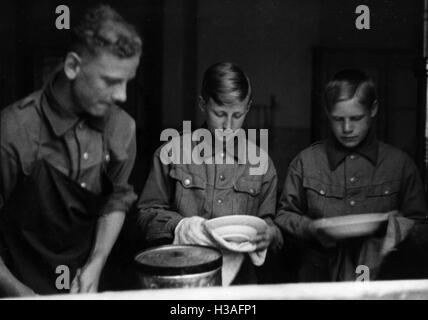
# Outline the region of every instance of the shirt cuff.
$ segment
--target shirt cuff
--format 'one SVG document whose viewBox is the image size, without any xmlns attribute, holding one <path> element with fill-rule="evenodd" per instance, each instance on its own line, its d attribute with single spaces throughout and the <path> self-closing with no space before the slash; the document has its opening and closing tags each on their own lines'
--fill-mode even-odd
<svg viewBox="0 0 428 320">
<path fill-rule="evenodd" d="M 176 228 L 178 224 L 184 217 L 180 216 L 182 215 L 177 214 L 170 218 L 170 219 L 166 224 L 166 228 L 174 237 L 174 233 Z"/>
<path fill-rule="evenodd" d="M 137 198 L 136 194 L 132 191 L 128 191 L 130 192 L 122 193 L 115 193 L 110 196 L 106 204 L 101 211 L 101 214 L 108 214 L 112 212 L 118 211 L 128 213 L 131 207 L 137 199 Z"/>
<path fill-rule="evenodd" d="M 305 217 L 302 218 L 301 225 L 302 235 L 304 239 L 309 239 L 309 240 L 314 238 L 314 233 L 312 227 L 311 228 L 312 219 Z"/>
</svg>

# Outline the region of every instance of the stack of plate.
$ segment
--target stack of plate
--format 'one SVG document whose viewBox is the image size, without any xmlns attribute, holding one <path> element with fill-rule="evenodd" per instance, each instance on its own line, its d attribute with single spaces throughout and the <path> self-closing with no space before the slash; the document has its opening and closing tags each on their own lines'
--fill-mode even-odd
<svg viewBox="0 0 428 320">
<path fill-rule="evenodd" d="M 384 222 L 388 220 L 388 214 L 382 213 L 368 213 L 364 214 L 349 215 L 330 218 L 326 218 L 315 220 L 314 223 L 315 228 L 319 229 L 330 236 L 335 239 L 342 239 L 372 235 L 380 226 Z"/>
</svg>

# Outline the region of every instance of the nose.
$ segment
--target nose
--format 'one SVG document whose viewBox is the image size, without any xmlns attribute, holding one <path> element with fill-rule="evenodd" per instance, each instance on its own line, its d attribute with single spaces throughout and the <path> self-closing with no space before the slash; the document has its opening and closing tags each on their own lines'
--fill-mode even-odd
<svg viewBox="0 0 428 320">
<path fill-rule="evenodd" d="M 352 132 L 353 131 L 353 127 L 351 121 L 349 119 L 345 119 L 343 123 L 343 133 L 347 134 Z"/>
<path fill-rule="evenodd" d="M 126 90 L 126 83 L 119 85 L 114 89 L 112 97 L 115 102 L 119 102 L 122 103 L 126 102 L 127 97 Z"/>
<path fill-rule="evenodd" d="M 223 124 L 223 129 L 225 130 L 232 129 L 232 116 L 230 115 L 229 117 L 228 115 Z"/>
</svg>

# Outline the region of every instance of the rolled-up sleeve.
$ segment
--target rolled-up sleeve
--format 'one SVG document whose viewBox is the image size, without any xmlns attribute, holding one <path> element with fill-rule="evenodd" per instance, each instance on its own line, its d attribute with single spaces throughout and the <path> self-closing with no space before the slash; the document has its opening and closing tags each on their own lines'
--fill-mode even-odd
<svg viewBox="0 0 428 320">
<path fill-rule="evenodd" d="M 10 113 L 6 116 L 2 111 L 0 122 L 0 218 L 2 215 L 2 210 L 12 193 L 17 181 L 19 165 L 18 158 L 16 154 L 16 149 L 13 144 L 12 139 L 19 143 L 22 139 L 20 139 L 22 136 L 18 124 Z M 4 255 L 5 244 L 4 246 L 2 235 L 0 233 L 0 257 L 1 259 Z"/>
<path fill-rule="evenodd" d="M 18 122 L 11 112 L 7 113 L 3 112 L 1 114 L 0 129 L 0 215 L 4 205 L 10 196 L 16 184 L 18 173 L 18 157 L 14 143 L 24 143 L 23 135 Z"/>
<path fill-rule="evenodd" d="M 7 148 L 2 145 L 0 147 L 0 164 L 1 162 L 0 171 L 0 213 L 3 207 L 10 195 L 16 183 L 17 175 L 17 162 L 15 158 L 11 152 L 7 150 Z"/>
<path fill-rule="evenodd" d="M 136 155 L 136 138 L 135 131 L 134 129 L 129 143 L 125 144 L 126 148 L 126 156 L 124 160 L 111 162 L 108 167 L 108 175 L 112 185 L 112 191 L 108 198 L 107 202 L 102 211 L 103 214 L 108 214 L 112 212 L 119 211 L 127 213 L 137 199 L 137 195 L 135 193 L 133 188 L 129 183 L 129 178 L 134 166 Z"/>
<path fill-rule="evenodd" d="M 169 175 L 169 166 L 162 163 L 160 156 L 160 149 L 158 149 L 153 156 L 153 165 L 138 203 L 138 216 L 137 221 L 139 233 L 141 232 L 143 239 L 149 243 L 160 242 L 158 241 L 172 242 L 174 237 L 174 231 L 176 226 L 183 217 L 174 206 L 174 185 L 171 181 Z"/>
<path fill-rule="evenodd" d="M 307 205 L 302 181 L 303 173 L 301 161 L 296 157 L 290 165 L 287 174 L 283 190 L 278 205 L 278 213 L 276 217 L 275 222 L 285 234 L 293 236 L 299 239 L 306 239 L 310 238 L 309 230 L 309 226 L 311 219 L 305 216 L 307 209 Z"/>
</svg>

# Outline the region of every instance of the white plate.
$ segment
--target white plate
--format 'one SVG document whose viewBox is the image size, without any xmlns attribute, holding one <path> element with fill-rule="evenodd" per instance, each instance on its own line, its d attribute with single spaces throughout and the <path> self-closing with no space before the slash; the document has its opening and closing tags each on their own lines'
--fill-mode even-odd
<svg viewBox="0 0 428 320">
<path fill-rule="evenodd" d="M 214 231 L 221 237 L 225 240 L 239 243 L 251 240 L 258 233 L 262 233 L 266 230 L 267 226 L 266 222 L 262 219 L 254 216 L 244 215 L 232 215 L 216 218 L 206 221 L 206 225 L 209 229 Z"/>
<path fill-rule="evenodd" d="M 379 227 L 381 223 L 388 220 L 388 214 L 382 213 L 369 213 L 367 214 L 363 214 L 349 215 L 330 218 L 325 218 L 314 221 L 315 228 L 322 229 L 327 234 L 336 239 L 342 239 L 356 237 L 366 236 L 375 232 Z"/>
<path fill-rule="evenodd" d="M 214 229 L 217 234 L 221 237 L 227 241 L 238 242 L 238 243 L 242 242 L 249 241 L 255 237 L 257 233 L 257 231 L 254 227 L 245 225 L 226 225 L 228 226 L 224 226 L 218 227 Z"/>
<path fill-rule="evenodd" d="M 248 226 L 252 227 L 257 230 L 258 233 L 264 232 L 267 227 L 267 225 L 265 221 L 259 217 L 247 215 L 229 215 L 208 220 L 206 223 L 209 228 L 214 229 L 221 227 L 235 225 Z"/>
</svg>

